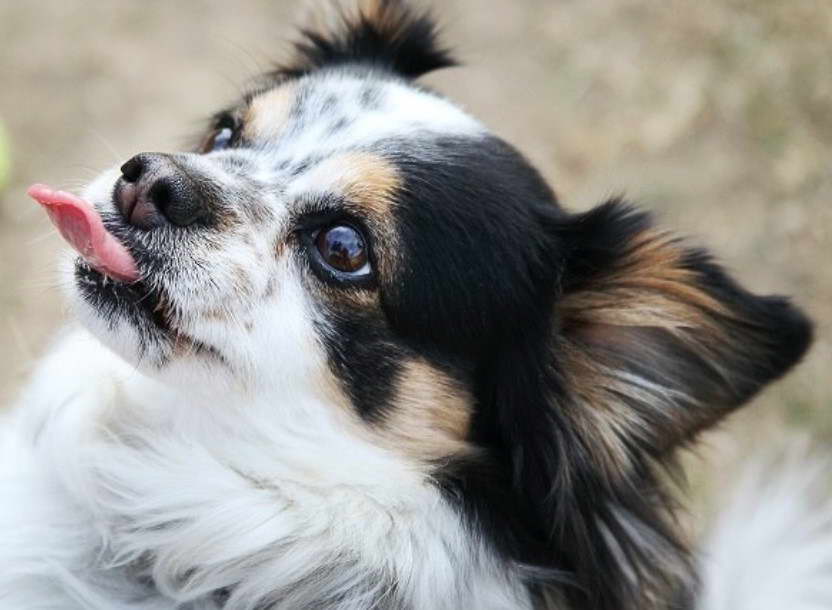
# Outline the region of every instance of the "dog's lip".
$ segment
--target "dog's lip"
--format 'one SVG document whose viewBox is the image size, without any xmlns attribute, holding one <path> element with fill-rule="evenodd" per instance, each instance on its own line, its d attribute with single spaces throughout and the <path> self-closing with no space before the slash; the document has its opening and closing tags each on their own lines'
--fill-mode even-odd
<svg viewBox="0 0 832 610">
<path fill-rule="evenodd" d="M 34 184 L 27 190 L 27 194 L 44 207 L 53 223 L 67 242 L 94 268 L 113 279 L 125 282 L 134 282 L 140 279 L 136 261 L 124 245 L 105 228 L 99 213 L 90 203 L 68 192 L 53 189 L 43 184 Z"/>
</svg>

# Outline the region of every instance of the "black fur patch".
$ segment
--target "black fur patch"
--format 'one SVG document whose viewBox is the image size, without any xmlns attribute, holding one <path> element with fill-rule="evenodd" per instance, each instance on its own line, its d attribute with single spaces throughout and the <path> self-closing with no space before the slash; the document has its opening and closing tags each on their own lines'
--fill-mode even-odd
<svg viewBox="0 0 832 610">
<path fill-rule="evenodd" d="M 415 78 L 434 70 L 455 65 L 455 61 L 447 50 L 440 45 L 437 39 L 437 24 L 427 13 L 420 13 L 398 0 L 377 0 L 370 10 L 360 12 L 355 16 L 344 14 L 338 15 L 340 25 L 332 31 L 326 32 L 303 30 L 303 39 L 296 43 L 296 61 L 275 70 L 274 75 L 280 79 L 299 77 L 317 69 L 349 64 L 356 64 L 390 71 L 406 78 Z"/>
<path fill-rule="evenodd" d="M 157 296 L 142 282 L 130 284 L 115 281 L 106 277 L 79 258 L 75 266 L 75 282 L 82 296 L 107 322 L 111 330 L 121 321 L 125 321 L 136 330 L 138 341 L 138 351 L 143 360 L 147 354 L 158 352 L 159 347 L 170 344 L 169 328 L 166 320 L 160 314 L 157 307 L 159 301 Z M 165 360 L 152 363 L 158 366 L 165 365 Z"/>
<path fill-rule="evenodd" d="M 529 590 L 538 595 L 555 589 L 570 607 L 598 610 L 658 610 L 687 599 L 696 585 L 687 548 L 677 537 L 671 515 L 673 506 L 663 484 L 665 470 L 673 468 L 672 449 L 690 437 L 680 434 L 671 448 L 658 441 L 668 421 L 689 435 L 698 431 L 698 400 L 715 399 L 715 411 L 701 420 L 709 424 L 791 367 L 808 347 L 811 327 L 800 313 L 778 297 L 758 297 L 746 292 L 698 250 L 684 250 L 675 261 L 696 285 L 689 287 L 725 305 L 732 315 L 706 321 L 726 336 L 712 363 L 661 328 L 624 329 L 616 338 L 637 337 L 640 342 L 610 343 L 594 353 L 588 343 L 584 357 L 604 356 L 604 363 L 679 393 L 679 402 L 658 413 L 659 404 L 623 402 L 657 428 L 652 444 L 637 436 L 619 438 L 628 461 L 613 473 L 603 457 L 602 432 L 594 429 L 586 411 L 600 405 L 585 404 L 562 351 L 585 331 L 560 317 L 558 303 L 565 295 L 590 288 L 603 290 L 605 278 L 633 249 L 633 241 L 652 225 L 649 218 L 613 202 L 585 215 L 566 215 L 540 176 L 515 150 L 495 137 L 445 138 L 421 143 L 418 151 L 405 143 L 385 143 L 405 181 L 394 212 L 401 242 L 401 267 L 395 278 L 380 278 L 382 306 L 396 339 L 425 359 L 455 362 L 458 369 L 469 371 L 476 405 L 470 440 L 484 453 L 442 465 L 436 481 L 442 491 L 466 516 L 473 533 L 484 534 L 502 557 L 527 567 Z M 712 312 L 701 311 L 703 325 Z M 754 355 L 741 353 L 745 345 Z"/>
<path fill-rule="evenodd" d="M 539 174 L 513 148 L 494 136 L 478 138 L 446 137 L 420 143 L 418 149 L 405 143 L 385 143 L 387 149 L 396 151 L 394 160 L 404 181 L 395 214 L 402 248 L 400 272 L 382 288 L 382 305 L 394 329 L 419 351 L 441 350 L 442 354 L 472 358 L 492 349 L 499 341 L 525 327 L 541 307 L 552 305 L 553 293 L 540 287 L 554 285 L 558 271 L 558 242 L 539 230 L 538 213 L 559 214 L 554 195 Z"/>
<path fill-rule="evenodd" d="M 676 252 L 678 259 L 672 266 L 688 274 L 686 281 L 674 280 L 682 292 L 669 281 L 662 292 L 648 284 L 640 288 L 644 273 L 633 245 L 650 234 L 653 223 L 651 217 L 618 200 L 612 200 L 566 223 L 555 223 L 569 253 L 562 284 L 564 295 L 626 281 L 631 292 L 661 292 L 666 307 L 673 307 L 673 300 L 686 309 L 689 327 L 675 330 L 646 325 L 612 326 L 594 322 L 591 315 L 565 320 L 562 332 L 585 345 L 587 350 L 610 365 L 676 393 L 679 412 L 659 410 L 655 404 L 632 404 L 644 421 L 650 423 L 654 433 L 650 446 L 656 449 L 690 439 L 699 431 L 755 395 L 764 385 L 779 378 L 801 358 L 812 341 L 812 325 L 806 317 L 783 297 L 754 295 L 735 282 L 707 252 L 675 240 L 661 249 Z M 670 264 L 651 261 L 651 254 L 643 255 L 655 267 L 646 280 L 666 279 L 660 267 Z M 606 337 L 608 345 L 599 345 L 596 338 L 584 339 L 593 334 Z M 718 303 L 721 309 L 708 308 L 708 302 Z M 696 302 L 696 294 L 701 295 L 703 302 Z M 626 302 L 619 309 L 626 310 Z"/>
<path fill-rule="evenodd" d="M 709 361 L 658 327 L 635 328 L 622 337 L 636 340 L 601 345 L 599 353 L 588 346 L 584 357 L 602 356 L 623 374 L 639 376 L 680 396 L 676 405 L 640 403 L 627 396 L 621 400 L 655 429 L 652 444 L 636 436 L 620 438 L 628 457 L 627 469 L 611 473 L 602 456 L 602 431 L 594 433 L 585 410 L 604 406 L 584 403 L 563 366 L 564 332 L 587 332 L 582 328 L 568 328 L 557 315 L 556 297 L 603 283 L 608 272 L 630 254 L 633 240 L 649 226 L 649 218 L 614 203 L 569 219 L 529 203 L 540 212 L 538 227 L 530 226 L 525 239 L 512 242 L 532 270 L 538 264 L 557 270 L 549 275 L 539 269 L 528 286 L 521 281 L 515 285 L 527 292 L 524 308 L 512 312 L 523 321 L 508 334 L 500 330 L 505 321 L 497 317 L 478 329 L 486 334 L 490 326 L 498 330 L 491 343 L 477 358 L 476 403 L 472 440 L 489 451 L 481 463 L 461 462 L 446 468 L 442 489 L 460 504 L 475 527 L 485 531 L 501 554 L 534 568 L 529 586 L 536 591 L 556 586 L 571 608 L 606 610 L 675 608 L 696 585 L 687 548 L 677 537 L 670 515 L 673 506 L 662 484 L 662 471 L 674 465 L 670 451 L 790 368 L 805 351 L 811 338 L 810 325 L 801 313 L 777 297 L 757 297 L 743 290 L 704 254 L 691 249 L 679 257 L 681 267 L 690 267 L 695 287 L 724 305 L 731 315 L 708 321 L 724 333 L 724 348 Z M 557 242 L 548 252 L 562 256 L 543 261 L 533 248 L 553 237 Z M 671 448 L 667 441 L 669 425 L 684 429 Z M 512 224 L 517 218 L 502 217 L 501 224 Z M 469 257 L 468 265 L 478 264 L 478 257 Z M 495 485 L 511 491 L 496 494 Z M 708 313 L 701 311 L 703 327 Z M 709 407 L 713 412 L 694 412 Z"/>
<path fill-rule="evenodd" d="M 325 324 L 319 326 L 319 335 L 323 337 L 330 364 L 354 406 L 365 420 L 375 422 L 381 418 L 391 400 L 395 380 L 399 374 L 405 357 L 402 349 L 396 346 L 388 330 L 376 317 L 360 311 L 340 309 L 330 311 Z"/>
</svg>

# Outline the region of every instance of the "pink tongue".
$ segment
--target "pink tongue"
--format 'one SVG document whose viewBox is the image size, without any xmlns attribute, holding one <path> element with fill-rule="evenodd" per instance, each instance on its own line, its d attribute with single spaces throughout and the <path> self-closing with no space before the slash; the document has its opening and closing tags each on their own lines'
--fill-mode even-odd
<svg viewBox="0 0 832 610">
<path fill-rule="evenodd" d="M 53 223 L 67 242 L 93 267 L 112 278 L 130 283 L 139 279 L 139 275 L 135 261 L 124 245 L 105 229 L 99 214 L 91 204 L 65 191 L 56 191 L 42 184 L 34 184 L 26 191 L 31 197 L 44 207 Z"/>
</svg>

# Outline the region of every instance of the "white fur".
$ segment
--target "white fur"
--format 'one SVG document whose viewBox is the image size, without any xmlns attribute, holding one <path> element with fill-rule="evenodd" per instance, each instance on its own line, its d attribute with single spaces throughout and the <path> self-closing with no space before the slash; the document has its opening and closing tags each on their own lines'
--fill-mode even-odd
<svg viewBox="0 0 832 610">
<path fill-rule="evenodd" d="M 67 264 L 69 295 L 77 316 L 96 338 L 79 328 L 68 332 L 44 360 L 3 431 L 0 473 L 0 609 L 212 609 L 222 602 L 231 609 L 304 608 L 329 598 L 331 608 L 364 610 L 373 599 L 394 600 L 418 610 L 523 608 L 529 601 L 514 568 L 496 561 L 431 482 L 427 465 L 375 445 L 334 386 L 314 321 L 323 322 L 303 280 L 307 271 L 288 246 L 278 257 L 274 245 L 285 238 L 292 204 L 306 192 L 322 190 L 322 183 L 305 184 L 303 173 L 290 179 L 275 169 L 282 162 L 366 147 L 385 137 L 478 132 L 478 124 L 442 99 L 386 79 L 373 80 L 379 112 L 361 110 L 357 99 L 366 80 L 348 76 L 303 80 L 304 102 L 289 136 L 276 146 L 187 157 L 187 162 L 225 189 L 224 203 L 238 222 L 222 232 L 169 236 L 164 229 L 137 235 L 152 250 L 165 253 L 171 263 L 144 280 L 165 293 L 170 324 L 180 333 L 216 351 L 222 359 L 180 351 L 165 336 L 143 344 L 135 322 L 118 313 L 106 315 L 82 296 Z M 112 211 L 111 190 L 119 171 L 111 168 L 90 185 L 83 196 L 104 211 Z M 337 101 L 327 119 L 347 118 L 349 126 L 328 143 L 317 106 L 334 97 Z M 244 176 L 222 162 L 229 155 L 249 164 Z M 389 599 L 378 594 L 391 587 Z"/>
<path fill-rule="evenodd" d="M 759 459 L 750 466 L 727 508 L 720 511 L 717 523 L 707 543 L 701 560 L 703 588 L 698 610 L 827 610 L 832 607 L 832 501 L 829 493 L 832 462 L 806 451 L 806 443 L 797 443 L 776 459 Z"/>
<path fill-rule="evenodd" d="M 428 465 L 376 445 L 334 385 L 315 322 L 323 322 L 304 282 L 305 268 L 288 244 L 278 257 L 274 244 L 287 241 L 287 219 L 300 192 L 290 182 L 304 179 L 275 169 L 283 162 L 365 147 L 393 135 L 475 133 L 479 125 L 439 97 L 409 88 L 394 80 L 332 76 L 328 79 L 303 79 L 304 101 L 288 137 L 277 146 L 181 157 L 223 189 L 225 212 L 236 221 L 223 231 L 173 235 L 164 228 L 134 236 L 168 263 L 143 280 L 165 295 L 170 326 L 181 336 L 215 351 L 214 358 L 186 350 L 146 321 L 138 326 L 121 310 L 106 312 L 84 298 L 67 264 L 69 296 L 78 317 L 94 336 L 80 329 L 69 330 L 42 362 L 22 400 L 2 429 L 0 476 L 0 609 L 211 609 L 222 603 L 233 609 L 304 608 L 329 600 L 327 607 L 358 610 L 381 598 L 386 608 L 394 600 L 414 609 L 523 608 L 529 601 L 514 568 L 497 562 L 432 483 Z M 98 177 L 83 195 L 101 210 L 112 213 L 111 191 L 119 172 L 112 168 Z M 318 106 L 328 99 L 337 100 L 326 119 L 346 118 L 349 126 L 327 142 Z M 377 92 L 378 112 L 358 107 L 361 88 L 369 83 Z M 247 165 L 245 173 L 224 162 L 230 155 Z"/>
<path fill-rule="evenodd" d="M 370 78 L 351 74 L 326 73 L 306 76 L 297 81 L 296 90 L 304 99 L 301 111 L 296 113 L 295 121 L 280 138 L 269 141 L 265 145 L 274 149 L 279 158 L 299 162 L 311 156 L 322 156 L 337 151 L 370 147 L 388 138 L 414 141 L 420 138 L 458 136 L 476 137 L 487 133 L 482 124 L 452 103 L 435 94 L 416 89 L 404 82 L 379 75 Z M 362 107 L 360 99 L 362 92 L 369 85 L 375 93 L 373 108 Z M 348 127 L 334 135 L 328 134 L 328 127 L 339 119 L 347 121 Z"/>
<path fill-rule="evenodd" d="M 526 605 L 518 583 L 484 551 L 418 469 L 350 434 L 313 395 L 287 387 L 286 401 L 256 400 L 244 403 L 232 394 L 195 398 L 149 379 L 105 351 L 85 331 L 77 330 L 65 337 L 40 367 L 13 421 L 6 424 L 0 487 L 5 495 L 0 511 L 0 584 L 0 609 L 91 608 L 99 609 L 214 608 L 211 592 L 233 586 L 228 608 L 306 608 L 307 596 L 352 591 L 336 608 L 367 608 L 367 602 L 353 586 L 370 575 L 369 583 L 385 588 L 395 578 L 400 596 L 417 609 L 514 608 Z M 316 570 L 334 562 L 333 574 L 316 574 Z"/>
</svg>

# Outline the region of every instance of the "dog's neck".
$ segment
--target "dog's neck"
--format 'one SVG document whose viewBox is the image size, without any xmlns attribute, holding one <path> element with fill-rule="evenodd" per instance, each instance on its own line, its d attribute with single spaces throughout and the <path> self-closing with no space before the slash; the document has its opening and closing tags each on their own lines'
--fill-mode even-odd
<svg viewBox="0 0 832 610">
<path fill-rule="evenodd" d="M 52 467 L 64 468 L 64 487 L 75 502 L 83 505 L 98 533 L 100 545 L 89 552 L 141 584 L 151 584 L 159 594 L 181 600 L 220 599 L 230 607 L 267 607 L 277 599 L 285 607 L 329 607 L 337 600 L 351 600 L 353 607 L 507 608 L 525 607 L 529 599 L 515 571 L 493 558 L 481 540 L 475 539 L 429 479 L 429 475 L 391 452 L 378 448 L 351 432 L 334 405 L 317 404 L 321 397 L 294 392 L 243 400 L 232 393 L 187 392 L 150 379 L 120 361 L 98 354 L 63 375 L 84 392 L 84 414 L 49 419 L 49 437 L 74 440 L 77 460 Z M 85 337 L 89 350 L 101 349 Z"/>
</svg>

